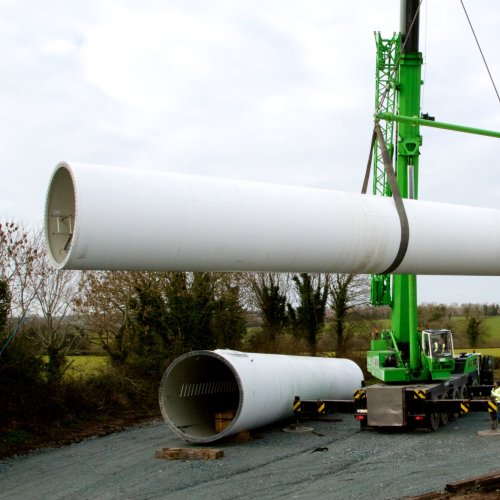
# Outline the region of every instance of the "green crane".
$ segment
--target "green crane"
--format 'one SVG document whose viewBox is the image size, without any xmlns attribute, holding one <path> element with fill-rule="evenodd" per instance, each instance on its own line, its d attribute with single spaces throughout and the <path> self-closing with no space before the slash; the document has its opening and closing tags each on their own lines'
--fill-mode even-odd
<svg viewBox="0 0 500 500">
<path fill-rule="evenodd" d="M 410 229 L 404 219 L 403 199 L 417 199 L 420 150 L 422 142 L 420 131 L 422 125 L 496 137 L 500 137 L 500 133 L 437 122 L 427 116 L 422 116 L 420 107 L 422 55 L 419 51 L 419 18 L 420 0 L 401 0 L 401 33 L 385 40 L 377 33 L 376 100 L 375 127 L 377 140 L 373 145 L 373 191 L 374 195 L 393 196 L 403 212 L 401 219 L 402 235 L 406 232 L 406 245 Z M 467 373 L 477 371 L 481 359 L 476 355 L 467 356 L 466 363 L 456 362 L 453 353 L 453 341 L 451 332 L 447 330 L 432 330 L 418 331 L 417 300 L 417 279 L 416 275 L 390 274 L 399 264 L 395 264 L 384 274 L 372 276 L 372 304 L 377 305 L 389 305 L 391 309 L 391 330 L 381 332 L 380 338 L 373 339 L 367 358 L 368 370 L 382 382 L 397 383 L 438 380 L 447 380 L 458 370 Z M 403 259 L 406 246 L 399 249 Z M 435 356 L 438 348 L 443 355 Z"/>
<path fill-rule="evenodd" d="M 419 1 L 406 1 L 402 6 L 401 34 L 395 35 L 390 39 L 384 39 L 377 33 L 376 113 L 383 113 L 390 116 L 399 115 L 420 117 L 420 101 L 422 54 L 418 51 L 419 35 Z M 391 306 L 392 330 L 387 332 L 382 332 L 382 339 L 377 346 L 385 349 L 389 345 L 394 351 L 389 354 L 395 361 L 397 370 L 382 371 L 376 362 L 379 358 L 375 355 L 369 359 L 369 369 L 382 380 L 415 380 L 427 375 L 422 372 L 418 354 L 417 315 L 417 281 L 415 275 L 407 275 L 395 274 L 392 279 L 392 295 L 390 288 L 390 276 L 386 274 L 372 277 L 372 303 L 379 305 L 385 304 Z M 395 159 L 395 172 L 401 198 L 418 198 L 418 173 L 421 139 L 419 125 L 400 123 L 396 129 L 394 121 L 379 122 L 387 149 L 390 156 Z M 382 157 L 382 143 L 375 143 L 374 166 L 374 194 L 392 195 Z"/>
<path fill-rule="evenodd" d="M 491 402 L 484 398 L 490 395 L 493 379 L 493 357 L 474 353 L 454 354 L 452 333 L 448 329 L 418 331 L 417 280 L 415 275 L 394 274 L 404 257 L 411 235 L 403 199 L 418 199 L 418 181 L 421 140 L 420 127 L 427 126 L 497 137 L 500 133 L 437 122 L 427 116 L 421 116 L 420 103 L 422 56 L 418 48 L 419 12 L 421 0 L 401 0 L 401 33 L 387 40 L 376 34 L 377 53 L 376 108 L 371 157 L 373 161 L 373 195 L 393 197 L 401 223 L 401 244 L 394 261 L 384 273 L 372 277 L 371 297 L 373 305 L 389 305 L 391 309 L 391 328 L 372 340 L 367 356 L 367 370 L 381 381 L 356 390 L 354 396 L 355 417 L 360 423 L 361 429 L 394 427 L 425 428 L 435 431 L 449 419 L 472 410 L 489 411 Z M 294 410 L 298 416 L 311 413 L 340 411 L 350 401 L 301 401 L 299 395 L 294 402 Z M 370 161 L 362 190 L 366 193 L 369 176 Z"/>
</svg>

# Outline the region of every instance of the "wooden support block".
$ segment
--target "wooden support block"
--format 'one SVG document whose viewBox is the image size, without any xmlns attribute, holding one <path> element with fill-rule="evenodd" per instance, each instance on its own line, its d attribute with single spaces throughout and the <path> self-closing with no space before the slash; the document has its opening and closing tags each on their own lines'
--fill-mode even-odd
<svg viewBox="0 0 500 500">
<path fill-rule="evenodd" d="M 229 437 L 228 439 L 230 442 L 234 442 L 239 443 L 252 441 L 254 439 L 249 431 L 243 431 L 235 435 Z"/>
<path fill-rule="evenodd" d="M 170 460 L 176 460 L 217 459 L 224 457 L 224 451 L 219 449 L 195 448 L 164 448 L 161 450 L 155 451 L 155 458 L 162 458 Z"/>
<path fill-rule="evenodd" d="M 235 410 L 227 410 L 229 411 L 219 412 L 215 413 L 215 430 L 217 433 L 221 432 L 229 426 L 233 420 L 235 416 L 236 412 Z"/>
</svg>

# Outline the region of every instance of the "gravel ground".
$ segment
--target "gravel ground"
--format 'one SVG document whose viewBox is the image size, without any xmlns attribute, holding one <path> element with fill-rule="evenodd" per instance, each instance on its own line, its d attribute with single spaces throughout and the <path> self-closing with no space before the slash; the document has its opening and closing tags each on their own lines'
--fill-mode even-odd
<svg viewBox="0 0 500 500">
<path fill-rule="evenodd" d="M 162 421 L 100 438 L 89 439 L 80 443 L 56 449 L 43 450 L 30 455 L 8 459 L 0 463 L 0 498 L 5 499 L 183 499 L 289 498 L 368 499 L 393 499 L 441 490 L 448 483 L 499 470 L 500 438 L 485 438 L 477 435 L 477 431 L 489 428 L 487 413 L 475 413 L 450 423 L 435 433 L 423 431 L 409 432 L 359 431 L 359 426 L 351 415 L 344 415 L 342 422 L 312 422 L 315 433 L 291 434 L 281 430 L 287 423 L 262 429 L 262 438 L 243 443 L 232 442 L 214 443 L 209 447 L 224 449 L 224 458 L 217 460 L 201 460 L 183 461 L 154 459 L 154 451 L 166 447 L 185 447 L 190 446 L 178 439 Z M 329 449 L 312 452 L 319 447 Z"/>
</svg>

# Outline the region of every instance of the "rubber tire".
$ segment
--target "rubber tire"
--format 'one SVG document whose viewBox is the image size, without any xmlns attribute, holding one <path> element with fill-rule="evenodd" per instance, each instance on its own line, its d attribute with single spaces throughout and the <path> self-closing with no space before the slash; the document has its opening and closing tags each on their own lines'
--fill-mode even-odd
<svg viewBox="0 0 500 500">
<path fill-rule="evenodd" d="M 449 414 L 447 413 L 440 413 L 440 425 L 442 426 L 446 426 L 449 420 Z M 448 399 L 448 394 L 446 393 L 439 398 L 442 399 Z"/>
<path fill-rule="evenodd" d="M 463 399 L 461 398 L 460 397 L 460 388 L 456 387 L 455 387 L 453 391 L 452 399 L 456 400 L 457 399 Z M 451 413 L 453 414 L 449 414 L 449 421 L 453 421 L 457 419 L 459 417 L 460 413 Z"/>
<path fill-rule="evenodd" d="M 427 427 L 430 431 L 435 432 L 439 429 L 441 418 L 440 419 L 441 414 L 437 412 L 432 413 L 428 414 L 426 419 Z"/>
</svg>

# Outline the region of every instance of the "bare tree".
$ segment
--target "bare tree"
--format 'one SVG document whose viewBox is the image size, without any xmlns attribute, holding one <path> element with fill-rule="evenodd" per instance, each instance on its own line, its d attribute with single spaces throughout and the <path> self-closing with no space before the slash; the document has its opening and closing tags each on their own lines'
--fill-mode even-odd
<svg viewBox="0 0 500 500">
<path fill-rule="evenodd" d="M 132 299 L 137 296 L 137 287 L 140 285 L 144 286 L 147 281 L 158 279 L 151 273 L 145 273 L 121 271 L 87 271 L 83 273 L 80 285 L 80 295 L 77 302 L 78 310 L 85 317 L 85 329 L 92 333 L 96 342 L 110 355 L 113 360 L 124 360 L 131 333 L 131 309 Z"/>
<path fill-rule="evenodd" d="M 36 295 L 36 287 L 32 279 L 34 263 L 38 257 L 39 248 L 33 247 L 34 239 L 33 233 L 27 230 L 23 226 L 12 221 L 0 222 L 0 278 L 5 284 L 9 292 L 10 301 L 9 306 L 9 312 L 6 322 L 6 334 L 1 338 L 0 355 L 13 339 L 24 320 Z"/>
<path fill-rule="evenodd" d="M 418 313 L 419 325 L 423 328 L 452 328 L 448 321 L 451 316 L 446 305 L 433 303 L 431 304 L 421 304 L 418 308 Z"/>
<path fill-rule="evenodd" d="M 338 358 L 344 356 L 347 350 L 351 334 L 347 321 L 349 313 L 355 308 L 367 304 L 369 300 L 370 292 L 370 285 L 369 276 L 365 275 L 351 274 L 335 274 L 330 277 L 330 291 L 332 299 L 331 306 L 334 313 L 334 331 L 336 342 L 336 354 Z"/>
<path fill-rule="evenodd" d="M 293 275 L 292 279 L 297 297 L 298 301 L 297 305 L 294 309 L 291 304 L 288 304 L 288 310 L 293 329 L 306 339 L 309 345 L 312 355 L 315 356 L 317 352 L 317 338 L 323 327 L 325 319 L 326 306 L 329 290 L 329 275 L 301 273 Z"/>
<path fill-rule="evenodd" d="M 290 287 L 290 275 L 281 273 L 247 273 L 246 278 L 253 292 L 253 304 L 256 309 L 260 311 L 262 318 L 264 335 L 270 344 L 272 350 L 275 346 L 279 335 L 282 334 L 284 329 L 287 324 L 287 300 Z"/>
<path fill-rule="evenodd" d="M 0 339 L 2 338 L 6 328 L 8 315 L 10 310 L 10 302 L 11 298 L 9 289 L 6 281 L 0 278 Z"/>
<path fill-rule="evenodd" d="M 85 272 L 82 284 L 82 294 L 78 309 L 86 316 L 87 329 L 94 333 L 103 349 L 108 353 L 113 361 L 124 362 L 132 356 L 145 356 L 162 358 L 180 354 L 190 349 L 214 348 L 219 342 L 225 346 L 237 347 L 243 332 L 244 313 L 240 303 L 239 290 L 241 276 L 231 273 L 144 272 L 102 272 Z"/>
<path fill-rule="evenodd" d="M 21 225 L 11 221 L 0 224 L 0 277 L 8 284 L 11 295 L 11 309 L 14 315 L 21 316 L 26 313 L 34 297 L 35 293 L 31 279 L 34 262 L 38 255 L 39 249 L 34 246 L 34 236 L 32 232 L 26 229 Z"/>
<path fill-rule="evenodd" d="M 12 222 L 0 224 L 0 278 L 9 292 L 10 319 L 7 337 L 2 342 L 2 353 L 22 326 L 23 334 L 37 354 L 45 353 L 49 354 L 48 373 L 49 382 L 61 377 L 66 355 L 76 336 L 69 334 L 71 322 L 67 318 L 73 310 L 74 300 L 78 290 L 76 272 L 55 270 L 49 263 L 45 249 L 42 231 L 34 232 Z"/>
<path fill-rule="evenodd" d="M 82 331 L 75 323 L 75 303 L 78 297 L 80 272 L 55 269 L 49 261 L 44 247 L 43 234 L 40 232 L 33 237 L 32 247 L 36 249 L 36 256 L 33 260 L 30 279 L 33 295 L 33 299 L 30 310 L 32 314 L 27 326 L 26 332 L 40 352 L 48 353 L 48 377 L 50 382 L 57 381 L 63 374 L 66 363 L 66 356 L 75 343 L 82 339 Z"/>
<path fill-rule="evenodd" d="M 212 325 L 216 342 L 218 347 L 233 349 L 241 349 L 241 341 L 246 331 L 246 320 L 247 288 L 244 273 L 213 273 L 217 278 L 217 284 L 215 296 L 216 300 Z"/>
</svg>

